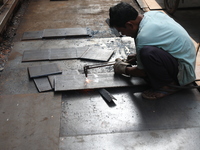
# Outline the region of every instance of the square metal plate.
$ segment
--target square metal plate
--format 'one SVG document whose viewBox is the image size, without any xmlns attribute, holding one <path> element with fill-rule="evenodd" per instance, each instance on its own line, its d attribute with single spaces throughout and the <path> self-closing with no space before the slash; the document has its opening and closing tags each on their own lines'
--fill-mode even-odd
<svg viewBox="0 0 200 150">
<path fill-rule="evenodd" d="M 56 74 L 61 74 L 62 72 L 56 63 L 50 63 L 52 64 L 48 64 L 37 66 L 28 67 L 30 78 L 33 78 L 45 76 Z"/>
<path fill-rule="evenodd" d="M 97 45 L 93 46 L 89 47 L 89 48 L 81 57 L 81 59 L 95 60 L 98 61 L 108 61 L 114 52 L 114 50 L 109 50 L 105 48 L 99 47 L 101 46 L 95 46 Z"/>
</svg>

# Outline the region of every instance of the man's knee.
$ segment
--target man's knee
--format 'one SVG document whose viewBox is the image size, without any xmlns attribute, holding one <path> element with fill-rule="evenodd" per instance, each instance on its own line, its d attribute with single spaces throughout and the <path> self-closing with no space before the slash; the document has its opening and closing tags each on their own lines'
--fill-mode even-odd
<svg viewBox="0 0 200 150">
<path fill-rule="evenodd" d="M 149 55 L 155 53 L 153 52 L 157 51 L 158 48 L 154 46 L 144 46 L 140 51 L 140 56 L 141 58 L 145 58 L 149 56 Z"/>
<path fill-rule="evenodd" d="M 154 58 L 158 57 L 156 56 L 158 52 L 158 49 L 160 50 L 160 49 L 156 47 L 154 46 L 144 46 L 140 51 L 140 58 L 144 66 L 146 63 L 150 63 L 148 62 L 156 59 Z"/>
</svg>

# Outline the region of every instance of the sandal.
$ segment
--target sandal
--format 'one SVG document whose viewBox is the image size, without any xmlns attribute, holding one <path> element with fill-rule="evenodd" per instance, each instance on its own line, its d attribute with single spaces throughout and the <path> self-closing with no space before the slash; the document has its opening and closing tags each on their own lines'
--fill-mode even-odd
<svg viewBox="0 0 200 150">
<path fill-rule="evenodd" d="M 151 89 L 147 90 L 142 93 L 142 97 L 150 100 L 154 100 L 165 97 L 169 95 L 173 94 L 181 90 L 179 89 L 173 89 L 175 88 L 171 89 L 173 88 L 167 89 L 160 88 L 162 89 L 158 90 L 155 90 Z"/>
</svg>

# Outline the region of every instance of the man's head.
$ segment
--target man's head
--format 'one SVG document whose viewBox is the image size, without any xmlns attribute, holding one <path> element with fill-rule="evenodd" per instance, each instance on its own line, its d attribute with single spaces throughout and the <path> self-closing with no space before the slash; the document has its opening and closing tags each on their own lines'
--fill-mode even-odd
<svg viewBox="0 0 200 150">
<path fill-rule="evenodd" d="M 136 37 L 139 25 L 140 20 L 138 18 L 139 15 L 137 11 L 129 4 L 124 2 L 120 2 L 120 3 L 112 7 L 111 6 L 109 10 L 110 22 L 110 27 L 114 27 L 115 28 L 120 32 L 125 35 L 133 37 Z"/>
</svg>

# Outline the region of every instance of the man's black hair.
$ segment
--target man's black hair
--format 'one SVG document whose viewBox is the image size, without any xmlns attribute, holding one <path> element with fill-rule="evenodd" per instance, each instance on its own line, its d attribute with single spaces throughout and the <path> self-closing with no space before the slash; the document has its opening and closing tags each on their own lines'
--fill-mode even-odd
<svg viewBox="0 0 200 150">
<path fill-rule="evenodd" d="M 130 21 L 131 20 L 135 20 L 137 18 L 138 14 L 138 13 L 130 4 L 123 2 L 121 2 L 116 5 L 112 7 L 111 6 L 109 10 L 110 22 L 110 27 L 125 27 L 126 22 Z"/>
</svg>

